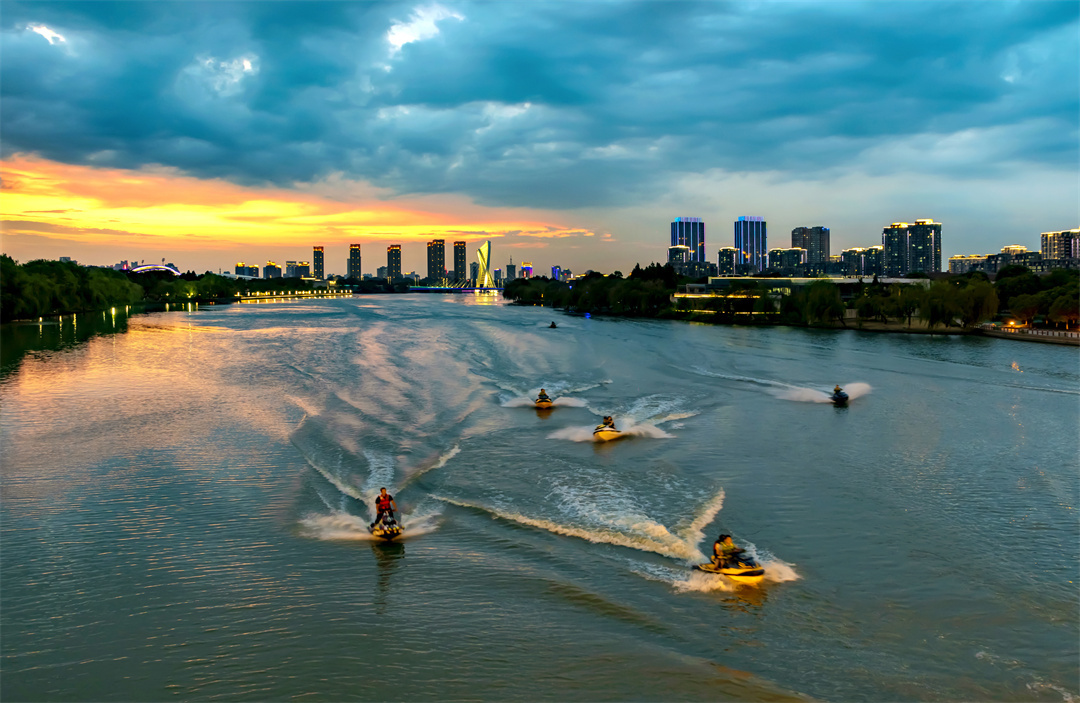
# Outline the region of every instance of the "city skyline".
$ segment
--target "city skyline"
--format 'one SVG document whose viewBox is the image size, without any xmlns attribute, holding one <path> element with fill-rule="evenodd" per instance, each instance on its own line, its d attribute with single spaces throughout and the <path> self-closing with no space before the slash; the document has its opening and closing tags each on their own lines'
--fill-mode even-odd
<svg viewBox="0 0 1080 703">
<path fill-rule="evenodd" d="M 310 245 L 326 246 L 328 273 L 342 273 L 338 249 L 358 242 L 371 251 L 438 238 L 476 246 L 489 239 L 500 252 L 580 270 L 616 270 L 665 259 L 655 235 L 681 212 L 713 223 L 705 258 L 732 244 L 724 224 L 749 211 L 763 217 L 777 234 L 813 223 L 830 227 L 832 251 L 869 246 L 889 222 L 923 215 L 949 224 L 941 258 L 1019 244 L 1037 249 L 1041 232 L 1077 226 L 1080 8 L 1074 3 L 716 3 L 512 4 L 152 3 L 117 7 L 98 3 L 11 3 L 0 27 L 0 103 L 3 251 L 20 260 L 68 256 L 90 264 L 168 258 L 185 270 L 219 270 L 237 262 L 311 258 Z M 424 250 L 406 246 L 402 268 L 425 271 Z"/>
</svg>

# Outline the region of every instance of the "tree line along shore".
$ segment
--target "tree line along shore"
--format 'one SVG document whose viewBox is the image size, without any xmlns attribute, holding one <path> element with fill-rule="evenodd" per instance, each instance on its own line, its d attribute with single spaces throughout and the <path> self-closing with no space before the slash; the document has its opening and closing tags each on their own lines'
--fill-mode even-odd
<svg viewBox="0 0 1080 703">
<path fill-rule="evenodd" d="M 645 268 L 638 266 L 627 277 L 594 273 L 567 283 L 541 277 L 515 280 L 506 285 L 503 296 L 519 304 L 547 306 L 571 312 L 636 317 L 678 319 L 725 324 L 757 324 L 962 333 L 971 331 L 982 323 L 1005 318 L 1019 325 L 1066 329 L 1074 328 L 1080 318 L 1080 271 L 1058 270 L 1039 277 L 1023 266 L 1009 266 L 999 271 L 992 282 L 985 273 L 978 272 L 904 283 L 846 279 L 839 282 L 823 278 L 802 286 L 785 285 L 782 278 L 774 282 L 732 279 L 728 287 L 695 294 L 680 293 L 679 289 L 702 289 L 701 282 L 678 277 L 670 265 L 653 264 Z"/>
<path fill-rule="evenodd" d="M 85 267 L 72 262 L 36 260 L 20 264 L 7 255 L 0 255 L 0 322 L 32 319 L 47 316 L 103 310 L 111 307 L 143 303 L 230 302 L 241 296 L 262 293 L 289 294 L 313 290 L 315 282 L 298 278 L 256 279 L 233 279 L 208 272 L 203 274 L 188 272 L 180 276 L 160 271 L 133 273 L 105 268 Z M 350 290 L 360 293 L 407 293 L 409 286 L 404 282 L 390 283 L 381 279 L 358 281 L 346 279 Z"/>
<path fill-rule="evenodd" d="M 647 318 L 680 319 L 717 323 L 769 324 L 965 333 L 983 322 L 1007 318 L 1023 326 L 1071 329 L 1080 321 L 1080 272 L 1061 269 L 1039 277 L 1021 265 L 1001 269 L 992 281 L 981 271 L 912 283 L 820 279 L 800 288 L 766 285 L 759 280 L 732 280 L 730 287 L 703 295 L 679 294 L 690 284 L 699 288 L 704 281 L 679 276 L 670 265 L 651 264 L 643 268 L 637 265 L 629 275 L 592 273 L 569 282 L 539 277 L 512 280 L 505 287 L 503 297 L 520 304 L 545 306 L 571 312 Z M 7 321 L 98 310 L 146 302 L 182 302 L 227 301 L 258 293 L 293 293 L 312 290 L 314 282 L 297 278 L 265 279 L 232 279 L 208 272 L 200 275 L 189 272 L 178 277 L 166 272 L 135 273 L 80 266 L 76 263 L 40 260 L 19 264 L 9 256 L 0 254 L 0 320 Z M 341 282 L 357 293 L 404 293 L 410 289 L 406 282 L 346 279 Z"/>
</svg>

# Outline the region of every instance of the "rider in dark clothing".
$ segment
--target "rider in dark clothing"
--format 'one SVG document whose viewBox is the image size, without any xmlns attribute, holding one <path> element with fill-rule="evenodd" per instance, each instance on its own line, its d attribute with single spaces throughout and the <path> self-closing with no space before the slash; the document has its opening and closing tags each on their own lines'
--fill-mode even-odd
<svg viewBox="0 0 1080 703">
<path fill-rule="evenodd" d="M 377 512 L 376 520 L 369 526 L 373 528 L 381 522 L 386 523 L 394 523 L 394 511 L 398 509 L 392 495 L 388 494 L 387 490 L 384 486 L 375 500 L 375 505 Z"/>
<path fill-rule="evenodd" d="M 730 535 L 722 533 L 714 544 L 712 562 L 718 567 L 722 568 L 726 566 L 740 554 L 746 551 L 735 546 Z"/>
<path fill-rule="evenodd" d="M 545 389 L 541 388 L 538 395 L 538 400 L 550 400 L 549 396 L 546 393 Z"/>
</svg>

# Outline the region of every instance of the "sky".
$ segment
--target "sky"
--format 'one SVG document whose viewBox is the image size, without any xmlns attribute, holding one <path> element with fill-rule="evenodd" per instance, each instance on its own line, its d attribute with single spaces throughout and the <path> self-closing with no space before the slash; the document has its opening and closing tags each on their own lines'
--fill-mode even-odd
<svg viewBox="0 0 1080 703">
<path fill-rule="evenodd" d="M 20 261 L 68 256 L 88 264 L 168 260 L 184 270 L 230 270 L 238 262 L 310 260 L 313 245 L 326 247 L 326 273 L 344 273 L 350 243 L 362 243 L 364 272 L 385 264 L 387 244 L 403 244 L 403 269 L 426 273 L 426 240 L 491 241 L 493 263 L 531 261 L 538 272 L 551 267 L 613 271 L 665 260 L 671 221 L 679 215 L 704 218 L 708 256 L 733 243 L 733 221 L 744 214 L 765 217 L 771 247 L 788 247 L 794 226 L 830 226 L 833 250 L 880 244 L 883 226 L 928 217 L 942 223 L 943 255 L 992 253 L 1011 243 L 1039 249 L 1039 232 L 1072 228 L 1080 224 L 1080 2 L 678 2 L 209 2 L 4 2 L 0 17 L 0 210 L 3 251 Z"/>
</svg>

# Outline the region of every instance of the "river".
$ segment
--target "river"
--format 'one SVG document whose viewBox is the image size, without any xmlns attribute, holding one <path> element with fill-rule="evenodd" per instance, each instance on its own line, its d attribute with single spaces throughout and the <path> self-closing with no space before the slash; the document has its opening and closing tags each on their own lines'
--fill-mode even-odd
<svg viewBox="0 0 1080 703">
<path fill-rule="evenodd" d="M 995 339 L 720 326 L 565 316 L 480 296 L 400 295 L 191 309 L 125 317 L 121 326 L 47 345 L 42 325 L 10 337 L 0 387 L 0 540 L 0 697 L 8 701 L 313 700 L 958 700 L 1073 701 L 1078 697 L 1080 376 L 1076 349 Z M 766 565 L 767 580 L 754 588 L 691 570 L 723 530 Z M 408 539 L 388 546 L 370 540 L 371 498 L 384 485 L 397 498 Z M 589 441 L 591 428 L 608 413 L 631 436 L 603 445 Z M 835 382 L 853 394 L 847 409 L 820 402 Z M 542 385 L 556 400 L 556 409 L 539 414 L 528 403 Z"/>
</svg>

